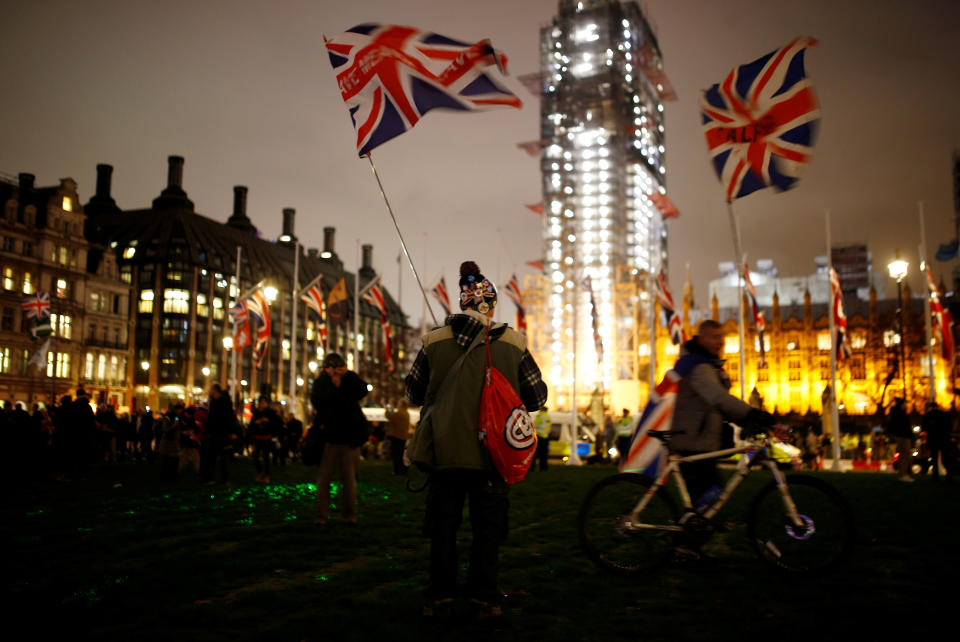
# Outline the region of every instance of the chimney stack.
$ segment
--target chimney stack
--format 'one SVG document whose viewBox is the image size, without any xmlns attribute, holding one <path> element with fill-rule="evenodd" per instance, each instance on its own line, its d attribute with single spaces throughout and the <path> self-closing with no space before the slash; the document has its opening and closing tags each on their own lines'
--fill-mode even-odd
<svg viewBox="0 0 960 642">
<path fill-rule="evenodd" d="M 184 158 L 180 156 L 168 156 L 168 188 L 177 188 L 182 189 Z"/>
<path fill-rule="evenodd" d="M 106 164 L 98 164 L 96 167 L 97 174 L 96 185 L 96 191 L 95 196 L 101 198 L 110 198 L 111 194 L 111 187 L 113 166 Z"/>
<path fill-rule="evenodd" d="M 308 248 L 307 253 L 308 257 L 312 259 L 318 259 L 319 257 L 319 250 L 316 248 Z"/>
<path fill-rule="evenodd" d="M 335 236 L 335 227 L 324 227 L 323 231 L 324 235 L 323 252 L 328 252 L 331 254 L 335 254 L 334 244 Z"/>
<path fill-rule="evenodd" d="M 234 192 L 233 213 L 231 218 L 247 219 L 246 208 L 247 193 L 248 189 L 246 186 L 238 186 L 233 187 Z"/>
<path fill-rule="evenodd" d="M 373 246 L 370 244 L 364 244 L 361 246 L 362 254 L 362 260 L 361 267 L 359 271 L 360 275 L 365 277 L 372 278 L 376 275 L 375 271 L 372 266 L 372 258 Z"/>
<path fill-rule="evenodd" d="M 284 208 L 282 211 L 283 218 L 282 229 L 282 235 L 287 237 L 286 241 L 291 243 L 297 240 L 294 231 L 295 208 Z"/>
<path fill-rule="evenodd" d="M 27 195 L 32 192 L 34 188 L 35 176 L 29 173 L 19 173 L 18 177 L 19 181 L 19 191 L 21 200 Z"/>
</svg>

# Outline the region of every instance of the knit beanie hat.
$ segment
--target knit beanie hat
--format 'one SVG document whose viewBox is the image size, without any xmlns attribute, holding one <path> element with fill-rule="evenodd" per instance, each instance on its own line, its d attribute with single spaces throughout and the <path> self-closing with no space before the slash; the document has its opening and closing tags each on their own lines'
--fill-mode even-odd
<svg viewBox="0 0 960 642">
<path fill-rule="evenodd" d="M 472 309 L 484 314 L 495 308 L 497 303 L 497 292 L 494 284 L 483 275 L 475 262 L 465 260 L 460 267 L 460 310 Z"/>
</svg>

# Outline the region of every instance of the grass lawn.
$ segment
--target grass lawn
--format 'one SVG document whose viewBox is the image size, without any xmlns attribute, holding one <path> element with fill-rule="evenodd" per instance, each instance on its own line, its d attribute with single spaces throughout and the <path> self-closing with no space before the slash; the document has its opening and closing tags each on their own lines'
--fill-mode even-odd
<svg viewBox="0 0 960 642">
<path fill-rule="evenodd" d="M 52 638 L 55 630 L 66 628 L 74 638 L 109 640 L 298 640 L 515 639 L 519 640 L 716 639 L 761 635 L 785 640 L 886 639 L 905 626 L 914 634 L 931 632 L 957 617 L 957 575 L 960 570 L 960 484 L 898 483 L 894 475 L 870 473 L 820 474 L 846 496 L 854 508 L 858 530 L 857 548 L 846 566 L 832 574 L 805 578 L 784 576 L 767 570 L 748 550 L 742 528 L 716 538 L 709 549 L 720 561 L 706 568 L 669 567 L 645 578 L 622 578 L 597 571 L 580 552 L 575 527 L 577 506 L 591 485 L 614 470 L 608 467 L 556 468 L 531 475 L 511 491 L 511 534 L 501 553 L 501 587 L 507 594 L 504 617 L 496 624 L 424 622 L 420 616 L 421 590 L 426 582 L 426 544 L 420 533 L 424 494 L 410 494 L 385 461 L 360 464 L 360 527 L 346 527 L 336 513 L 325 527 L 313 525 L 313 470 L 296 463 L 274 472 L 272 486 L 254 484 L 251 461 L 235 461 L 233 488 L 201 486 L 189 476 L 173 486 L 159 483 L 159 466 L 124 464 L 96 468 L 83 482 L 38 484 L 5 496 L 0 515 L 5 548 L 4 603 L 31 625 L 31 637 Z M 747 502 L 768 479 L 758 471 L 738 492 L 721 518 L 736 521 L 743 518 Z M 470 531 L 466 521 L 462 530 L 465 545 Z"/>
</svg>

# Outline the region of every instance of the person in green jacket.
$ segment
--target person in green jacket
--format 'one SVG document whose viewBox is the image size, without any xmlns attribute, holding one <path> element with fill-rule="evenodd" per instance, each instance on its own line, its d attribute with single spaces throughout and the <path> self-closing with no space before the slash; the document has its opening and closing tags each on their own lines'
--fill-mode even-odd
<svg viewBox="0 0 960 642">
<path fill-rule="evenodd" d="M 448 316 L 443 326 L 428 333 L 405 381 L 407 397 L 416 406 L 433 406 L 430 422 L 432 427 L 431 462 L 432 469 L 426 502 L 424 533 L 431 541 L 429 571 L 430 581 L 424 615 L 449 616 L 453 614 L 458 566 L 456 540 L 465 501 L 468 497 L 473 540 L 465 591 L 470 607 L 478 617 L 495 617 L 501 614 L 497 585 L 499 546 L 507 535 L 508 487 L 492 466 L 478 438 L 478 427 L 483 374 L 486 360 L 482 334 L 489 330 L 492 363 L 508 380 L 517 392 L 528 412 L 535 412 L 546 404 L 547 390 L 537 365 L 527 349 L 525 337 L 506 325 L 493 325 L 492 318 L 497 301 L 497 290 L 474 262 L 466 261 L 460 267 L 460 313 Z M 479 335 L 479 347 L 465 356 L 461 369 L 439 404 L 437 396 L 448 371 Z M 415 434 L 408 449 L 422 436 Z"/>
</svg>

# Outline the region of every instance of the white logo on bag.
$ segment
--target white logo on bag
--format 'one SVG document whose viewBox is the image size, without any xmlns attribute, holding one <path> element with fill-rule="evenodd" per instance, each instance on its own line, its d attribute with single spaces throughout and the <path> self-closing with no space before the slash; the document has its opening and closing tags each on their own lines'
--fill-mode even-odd
<svg viewBox="0 0 960 642">
<path fill-rule="evenodd" d="M 513 409 L 506 422 L 505 427 L 505 438 L 507 443 L 515 449 L 521 450 L 529 448 L 533 445 L 535 437 L 535 427 L 528 413 L 522 408 L 518 408 Z"/>
</svg>

